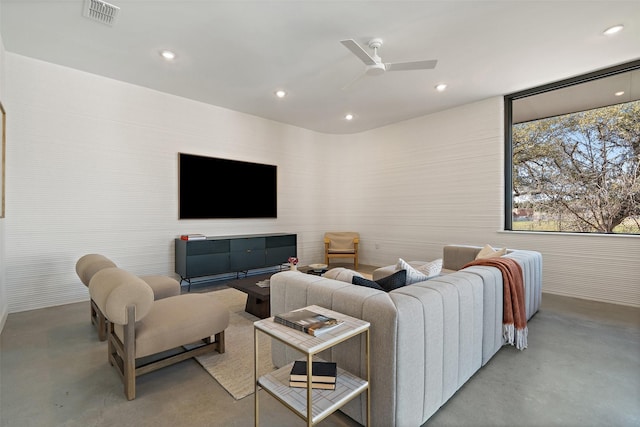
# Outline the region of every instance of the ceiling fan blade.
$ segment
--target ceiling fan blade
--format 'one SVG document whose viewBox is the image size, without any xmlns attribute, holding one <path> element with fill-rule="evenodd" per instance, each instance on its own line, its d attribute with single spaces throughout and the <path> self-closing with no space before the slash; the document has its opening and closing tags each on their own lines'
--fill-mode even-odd
<svg viewBox="0 0 640 427">
<path fill-rule="evenodd" d="M 395 63 L 385 63 L 385 67 L 387 71 L 410 70 L 432 69 L 435 68 L 438 61 L 436 60 L 424 60 L 422 61 L 405 62 Z"/>
<path fill-rule="evenodd" d="M 354 54 L 363 62 L 367 65 L 373 65 L 377 63 L 367 52 L 352 39 L 342 40 L 341 43 Z"/>
<path fill-rule="evenodd" d="M 361 80 L 366 76 L 366 72 L 360 74 L 354 79 L 350 82 L 341 88 L 341 90 L 345 91 L 348 90 Z"/>
</svg>

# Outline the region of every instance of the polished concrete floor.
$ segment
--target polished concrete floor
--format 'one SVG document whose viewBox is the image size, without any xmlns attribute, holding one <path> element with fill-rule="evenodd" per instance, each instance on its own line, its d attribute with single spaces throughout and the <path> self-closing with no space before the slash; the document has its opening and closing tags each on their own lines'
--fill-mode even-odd
<svg viewBox="0 0 640 427">
<path fill-rule="evenodd" d="M 251 426 L 254 422 L 253 396 L 235 400 L 192 359 L 137 378 L 137 399 L 128 402 L 115 370 L 107 364 L 106 344 L 99 341 L 89 321 L 89 302 L 10 314 L 0 337 L 0 423 L 2 427 L 85 426 L 191 426 Z M 511 347 L 502 348 L 487 365 L 480 369 L 424 426 L 640 426 L 640 309 L 544 294 L 541 311 L 529 322 L 529 348 L 520 352 Z M 266 394 L 260 391 L 260 425 L 273 427 L 304 426 L 304 422 Z M 354 422 L 339 412 L 319 424 L 323 426 L 357 426 Z"/>
</svg>

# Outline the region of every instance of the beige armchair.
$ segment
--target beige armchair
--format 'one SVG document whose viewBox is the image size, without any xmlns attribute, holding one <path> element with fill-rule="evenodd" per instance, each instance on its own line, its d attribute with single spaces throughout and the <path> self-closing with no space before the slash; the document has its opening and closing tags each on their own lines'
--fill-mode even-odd
<svg viewBox="0 0 640 427">
<path fill-rule="evenodd" d="M 76 271 L 78 276 L 84 285 L 88 287 L 93 276 L 100 270 L 107 268 L 118 267 L 115 263 L 103 255 L 99 254 L 88 254 L 81 257 L 76 263 Z M 139 277 L 150 286 L 153 292 L 155 300 L 180 295 L 181 291 L 179 282 L 171 277 L 159 275 L 145 275 Z M 106 340 L 107 336 L 108 321 L 102 312 L 91 298 L 90 305 L 90 315 L 91 323 L 96 327 L 100 341 Z"/>
<path fill-rule="evenodd" d="M 324 234 L 325 256 L 325 264 L 329 265 L 332 258 L 352 258 L 354 261 L 354 269 L 358 269 L 358 255 L 359 233 L 355 232 L 328 232 Z"/>
<path fill-rule="evenodd" d="M 89 289 L 92 300 L 108 320 L 107 342 L 109 364 L 116 369 L 124 385 L 124 391 L 128 400 L 133 400 L 136 395 L 136 377 L 187 359 L 214 351 L 223 354 L 225 350 L 224 333 L 229 323 L 229 310 L 217 300 L 215 295 L 203 294 L 183 294 L 155 300 L 152 288 L 142 279 L 124 270 L 114 267 L 100 269 L 90 280 Z"/>
</svg>

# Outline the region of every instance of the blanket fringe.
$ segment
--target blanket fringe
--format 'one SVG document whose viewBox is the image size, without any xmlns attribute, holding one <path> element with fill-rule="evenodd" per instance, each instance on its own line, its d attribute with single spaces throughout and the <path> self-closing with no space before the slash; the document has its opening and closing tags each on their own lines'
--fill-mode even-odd
<svg viewBox="0 0 640 427">
<path fill-rule="evenodd" d="M 524 327 L 523 329 L 520 329 L 516 331 L 516 348 L 520 350 L 524 350 L 528 345 L 528 327 Z"/>
<path fill-rule="evenodd" d="M 521 329 L 516 330 L 514 324 L 503 324 L 503 337 L 508 345 L 515 345 L 517 349 L 522 350 L 528 347 L 528 327 Z"/>
<path fill-rule="evenodd" d="M 513 345 L 514 343 L 514 335 L 515 329 L 514 324 L 503 324 L 503 337 L 505 340 L 507 344 Z"/>
</svg>

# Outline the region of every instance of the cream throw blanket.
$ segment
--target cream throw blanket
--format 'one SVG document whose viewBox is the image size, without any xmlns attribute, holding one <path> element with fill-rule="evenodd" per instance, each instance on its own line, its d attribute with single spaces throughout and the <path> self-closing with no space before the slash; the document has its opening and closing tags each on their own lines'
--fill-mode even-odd
<svg viewBox="0 0 640 427">
<path fill-rule="evenodd" d="M 477 259 L 467 264 L 462 268 L 473 266 L 490 266 L 498 268 L 501 272 L 503 280 L 503 336 L 507 343 L 511 345 L 515 345 L 517 349 L 522 350 L 527 347 L 527 340 L 528 330 L 526 316 L 526 310 L 524 296 L 524 286 L 522 269 L 516 261 L 510 258 L 496 257 L 494 258 Z"/>
</svg>

